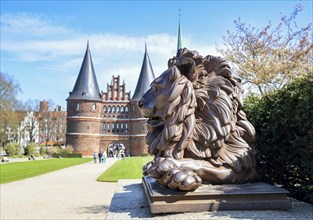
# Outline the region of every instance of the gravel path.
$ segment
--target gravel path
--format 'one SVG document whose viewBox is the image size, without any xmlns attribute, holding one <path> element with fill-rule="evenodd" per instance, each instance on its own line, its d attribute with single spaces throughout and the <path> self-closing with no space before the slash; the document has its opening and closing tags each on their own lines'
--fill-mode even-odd
<svg viewBox="0 0 313 220">
<path fill-rule="evenodd" d="M 51 219 L 55 220 L 60 219 L 105 219 L 112 198 L 114 194 L 116 183 L 99 182 L 95 180 L 109 167 L 118 159 L 115 158 L 108 158 L 106 164 L 95 164 L 91 162 L 67 168 L 39 176 L 23 180 L 0 185 L 1 204 L 0 205 L 0 220 L 13 219 L 19 219 L 23 220 L 30 219 Z"/>
</svg>

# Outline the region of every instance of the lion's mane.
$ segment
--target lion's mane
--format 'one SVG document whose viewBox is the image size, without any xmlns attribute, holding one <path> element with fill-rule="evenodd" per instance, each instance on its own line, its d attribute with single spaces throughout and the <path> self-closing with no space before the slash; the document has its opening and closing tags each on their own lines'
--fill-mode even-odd
<svg viewBox="0 0 313 220">
<path fill-rule="evenodd" d="M 172 157 L 176 159 L 182 159 L 184 150 L 192 139 L 193 131 L 195 127 L 195 116 L 194 114 L 196 106 L 196 99 L 192 84 L 185 76 L 180 73 L 176 66 L 173 66 L 163 73 L 164 77 L 169 77 L 172 84 L 171 85 L 170 91 L 164 113 L 164 117 L 165 121 L 164 126 L 160 127 L 156 130 L 149 130 L 146 139 L 146 141 L 149 146 L 149 152 L 157 156 Z"/>
</svg>

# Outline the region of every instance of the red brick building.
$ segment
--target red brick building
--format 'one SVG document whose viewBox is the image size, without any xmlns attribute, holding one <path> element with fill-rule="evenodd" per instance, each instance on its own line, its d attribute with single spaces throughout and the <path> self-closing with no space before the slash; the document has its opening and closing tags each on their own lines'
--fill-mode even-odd
<svg viewBox="0 0 313 220">
<path fill-rule="evenodd" d="M 143 95 L 149 88 L 151 83 L 154 79 L 154 74 L 146 47 L 142 66 L 135 91 L 131 98 L 131 92 L 126 92 L 126 84 L 120 80 L 120 76 L 112 76 L 111 84 L 107 84 L 107 90 L 100 92 L 93 65 L 88 43 L 87 48 L 81 68 L 73 90 L 67 99 L 67 121 L 66 144 L 74 147 L 75 151 L 83 153 L 83 155 L 91 155 L 95 152 L 104 151 L 108 152 L 108 147 L 114 144 L 119 143 L 123 144 L 126 148 L 126 155 L 132 156 L 146 154 L 148 149 L 145 143 L 145 137 L 147 132 L 146 125 L 146 120 L 142 115 L 137 105 L 137 103 Z"/>
</svg>

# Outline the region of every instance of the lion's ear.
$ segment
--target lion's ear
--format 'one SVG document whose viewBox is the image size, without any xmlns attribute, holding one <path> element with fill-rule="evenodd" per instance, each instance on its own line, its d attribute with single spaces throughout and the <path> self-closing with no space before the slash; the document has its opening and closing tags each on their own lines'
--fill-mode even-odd
<svg viewBox="0 0 313 220">
<path fill-rule="evenodd" d="M 170 68 L 176 64 L 176 57 L 174 57 L 168 60 L 168 68 Z"/>
<path fill-rule="evenodd" d="M 192 82 L 194 82 L 197 80 L 198 76 L 196 69 L 196 65 L 195 61 L 191 58 L 187 57 L 182 57 L 177 61 L 176 65 L 177 67 L 180 71 L 182 75 L 186 76 L 186 78 Z"/>
</svg>

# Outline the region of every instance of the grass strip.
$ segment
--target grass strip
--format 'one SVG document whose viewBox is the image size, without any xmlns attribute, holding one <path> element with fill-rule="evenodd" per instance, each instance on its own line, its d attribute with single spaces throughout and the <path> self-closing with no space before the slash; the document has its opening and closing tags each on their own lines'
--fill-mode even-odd
<svg viewBox="0 0 313 220">
<path fill-rule="evenodd" d="M 122 160 L 118 161 L 114 164 L 100 176 L 97 180 L 103 182 L 115 182 L 119 180 L 120 179 L 138 179 L 142 178 L 143 174 L 142 173 L 142 167 L 149 162 L 153 160 L 153 156 L 148 156 L 146 157 L 128 157 Z"/>
<path fill-rule="evenodd" d="M 92 158 L 66 158 L 62 159 L 57 159 L 41 160 L 21 162 L 14 162 L 6 164 L 0 164 L 0 184 L 6 183 L 23 179 L 40 175 L 57 170 L 76 165 L 88 162 L 92 160 Z"/>
</svg>

